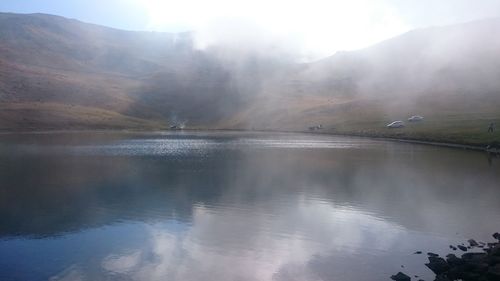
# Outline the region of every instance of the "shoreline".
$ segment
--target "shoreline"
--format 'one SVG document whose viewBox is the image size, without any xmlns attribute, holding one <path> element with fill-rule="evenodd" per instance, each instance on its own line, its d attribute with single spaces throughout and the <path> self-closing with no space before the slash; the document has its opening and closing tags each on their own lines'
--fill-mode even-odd
<svg viewBox="0 0 500 281">
<path fill-rule="evenodd" d="M 190 128 L 181 130 L 163 129 L 92 129 L 63 129 L 31 130 L 27 131 L 21 130 L 0 130 L 0 135 L 31 134 L 69 133 L 88 133 L 92 132 L 99 133 L 150 133 L 173 132 L 179 132 L 186 131 L 190 132 L 199 131 L 217 132 L 215 131 L 230 132 L 281 133 L 289 133 L 315 135 L 322 135 L 346 137 L 356 137 L 368 139 L 389 141 L 396 142 L 427 145 L 452 148 L 487 152 L 486 145 L 475 145 L 451 142 L 445 142 L 429 140 L 425 140 L 406 138 L 402 138 L 379 136 L 368 134 L 345 133 L 325 132 L 298 131 L 290 130 L 247 130 L 243 129 L 211 128 Z"/>
<path fill-rule="evenodd" d="M 407 138 L 398 138 L 381 136 L 377 136 L 369 134 L 353 134 L 345 133 L 323 132 L 300 131 L 286 130 L 254 130 L 232 129 L 203 129 L 206 131 L 235 131 L 246 132 L 285 133 L 297 133 L 315 135 L 327 135 L 331 136 L 352 137 L 357 137 L 367 139 L 380 140 L 398 142 L 416 144 L 428 145 L 444 147 L 487 152 L 486 148 L 487 144 L 481 145 L 475 145 L 459 143 L 449 142 L 444 142 L 429 140 L 423 140 Z M 196 129 L 186 129 L 193 131 L 199 131 Z"/>
<path fill-rule="evenodd" d="M 475 281 L 496 281 L 500 280 L 500 234 L 497 232 L 491 236 L 497 241 L 493 242 L 484 242 L 471 239 L 467 240 L 467 244 L 463 243 L 456 245 L 449 245 L 449 248 L 454 251 L 448 254 L 444 258 L 432 252 L 427 253 L 428 262 L 424 265 L 436 275 L 434 281 L 452 281 L 456 280 Z M 395 281 L 411 281 L 413 276 L 416 278 L 421 278 L 417 275 L 411 274 L 408 275 L 400 270 L 398 273 L 389 277 Z M 420 255 L 424 253 L 419 250 L 413 254 Z"/>
</svg>

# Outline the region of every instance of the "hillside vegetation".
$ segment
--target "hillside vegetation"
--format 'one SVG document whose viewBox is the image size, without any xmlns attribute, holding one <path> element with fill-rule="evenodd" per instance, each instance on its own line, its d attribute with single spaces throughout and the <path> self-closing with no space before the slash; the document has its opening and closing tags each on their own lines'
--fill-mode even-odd
<svg viewBox="0 0 500 281">
<path fill-rule="evenodd" d="M 317 132 L 405 138 L 482 145 L 500 139 L 500 36 L 500 20 L 494 19 L 449 26 L 415 30 L 362 50 L 339 53 L 316 62 L 302 64 L 268 54 L 274 50 L 240 53 L 220 45 L 201 50 L 194 48 L 194 33 L 177 34 L 123 31 L 50 15 L 0 13 L 0 130 L 93 129 L 163 129 L 183 121 L 191 128 L 308 131 L 310 126 L 323 125 Z M 408 124 L 402 129 L 389 129 L 384 125 L 395 120 L 404 120 L 416 114 L 425 116 L 424 122 Z M 496 133 L 486 133 L 491 121 L 497 124 Z"/>
</svg>

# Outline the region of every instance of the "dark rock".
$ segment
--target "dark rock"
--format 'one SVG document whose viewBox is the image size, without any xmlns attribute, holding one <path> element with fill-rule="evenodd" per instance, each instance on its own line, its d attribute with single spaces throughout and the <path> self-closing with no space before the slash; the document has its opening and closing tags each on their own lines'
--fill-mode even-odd
<svg viewBox="0 0 500 281">
<path fill-rule="evenodd" d="M 489 256 L 488 261 L 489 264 L 493 266 L 499 264 L 500 264 L 500 256 Z"/>
<path fill-rule="evenodd" d="M 489 243 L 488 248 L 484 250 L 489 253 L 496 254 L 499 250 L 500 244 L 494 243 Z"/>
<path fill-rule="evenodd" d="M 455 280 L 462 279 L 463 277 L 464 272 L 464 268 L 461 266 L 453 266 L 447 273 L 448 277 L 453 280 Z"/>
<path fill-rule="evenodd" d="M 500 233 L 497 232 L 492 235 L 495 239 L 496 239 L 500 241 Z"/>
<path fill-rule="evenodd" d="M 443 258 L 434 256 L 429 256 L 428 259 L 429 259 L 429 263 L 425 264 L 427 267 L 437 275 L 441 274 L 449 270 L 451 268 L 450 267 L 446 261 Z"/>
<path fill-rule="evenodd" d="M 450 266 L 459 266 L 465 263 L 464 262 L 464 261 L 456 256 L 457 255 L 452 254 L 448 254 L 446 257 L 446 260 Z"/>
<path fill-rule="evenodd" d="M 500 256 L 500 244 L 498 244 L 491 249 L 491 254 L 494 256 Z"/>
<path fill-rule="evenodd" d="M 462 255 L 462 258 L 466 260 L 482 260 L 487 257 L 487 254 L 485 253 L 466 253 Z"/>
<path fill-rule="evenodd" d="M 459 258 L 454 254 L 448 254 L 445 260 L 435 253 L 427 252 L 429 263 L 424 264 L 436 275 L 434 281 L 454 281 L 458 280 L 469 281 L 500 281 L 500 242 L 490 243 L 478 242 L 473 239 L 468 239 L 468 245 L 461 244 L 456 246 L 450 245 L 450 249 L 457 250 L 457 248 L 465 252 Z M 481 248 L 483 252 L 468 252 L 468 248 L 471 249 L 477 248 Z M 395 279 L 391 277 L 394 280 L 410 280 L 410 277 L 406 275 L 400 275 L 398 276 L 406 279 Z M 495 233 L 493 237 L 500 241 L 500 233 Z M 413 254 L 421 254 L 421 251 L 418 251 Z M 419 278 L 416 274 L 414 278 Z M 418 281 L 424 281 L 420 279 Z"/>
<path fill-rule="evenodd" d="M 395 275 L 393 275 L 390 277 L 392 280 L 399 281 L 409 281 L 411 280 L 410 276 L 407 275 L 401 272 L 399 272 Z"/>
<path fill-rule="evenodd" d="M 466 271 L 466 272 L 463 273 L 460 279 L 465 280 L 480 280 L 478 279 L 482 276 L 480 274 Z"/>
<path fill-rule="evenodd" d="M 422 251 L 417 251 L 415 252 L 413 253 L 415 254 L 422 254 Z"/>
<path fill-rule="evenodd" d="M 469 243 L 471 247 L 475 247 L 479 245 L 474 239 L 469 239 L 468 242 Z"/>
<path fill-rule="evenodd" d="M 487 263 L 481 262 L 479 263 L 470 264 L 471 268 L 471 271 L 475 272 L 480 274 L 485 272 L 488 271 L 489 266 L 488 265 Z"/>
<path fill-rule="evenodd" d="M 481 274 L 485 273 L 488 269 L 488 264 L 483 261 L 485 260 L 465 260 L 465 264 L 461 266 L 460 266 L 456 269 L 459 270 L 463 271 L 463 274 L 469 273 L 472 274 Z"/>
<path fill-rule="evenodd" d="M 440 274 L 436 276 L 435 281 L 452 281 L 444 274 Z"/>
<path fill-rule="evenodd" d="M 489 280 L 500 281 L 500 265 L 497 265 L 493 267 L 490 267 L 487 273 Z"/>
</svg>

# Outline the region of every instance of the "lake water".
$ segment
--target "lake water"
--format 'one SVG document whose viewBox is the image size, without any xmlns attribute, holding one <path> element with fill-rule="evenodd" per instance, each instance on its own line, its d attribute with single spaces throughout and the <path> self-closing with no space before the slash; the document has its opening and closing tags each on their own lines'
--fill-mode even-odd
<svg viewBox="0 0 500 281">
<path fill-rule="evenodd" d="M 485 153 L 448 148 L 356 138 L 295 134 L 174 132 L 166 133 L 87 133 L 0 134 L 0 280 L 179 280 L 257 281 L 276 280 L 389 280 L 389 276 L 400 271 L 429 280 L 432 274 L 424 265 L 425 255 L 413 255 L 416 250 L 449 253 L 448 245 L 464 242 L 471 238 L 490 242 L 492 233 L 500 230 L 500 158 L 489 158 Z"/>
</svg>

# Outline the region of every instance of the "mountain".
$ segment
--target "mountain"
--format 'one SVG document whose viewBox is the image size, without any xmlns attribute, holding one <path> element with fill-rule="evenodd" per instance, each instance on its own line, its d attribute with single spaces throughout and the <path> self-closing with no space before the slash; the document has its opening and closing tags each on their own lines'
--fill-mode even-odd
<svg viewBox="0 0 500 281">
<path fill-rule="evenodd" d="M 321 123 L 323 132 L 395 137 L 479 144 L 499 139 L 500 135 L 485 133 L 489 122 L 500 122 L 500 37 L 500 19 L 491 19 L 455 25 L 415 30 L 361 50 L 340 53 L 313 63 L 294 63 L 287 59 L 281 59 L 274 49 L 243 52 L 223 46 L 200 49 L 195 47 L 195 33 L 174 34 L 154 32 L 124 31 L 45 14 L 22 14 L 0 13 L 0 130 L 89 129 L 160 129 L 183 122 L 194 128 L 257 129 L 302 131 Z M 414 114 L 425 115 L 425 121 L 399 130 L 389 130 L 384 126 L 391 121 L 405 119 Z"/>
<path fill-rule="evenodd" d="M 449 26 L 428 28 L 411 31 L 362 50 L 338 53 L 322 60 L 304 65 L 281 82 L 279 89 L 274 91 L 275 96 L 269 95 L 267 100 L 259 100 L 224 125 L 244 128 L 253 127 L 258 128 L 292 130 L 306 130 L 311 126 L 321 124 L 323 129 L 318 132 L 380 136 L 477 144 L 500 140 L 500 134 L 487 134 L 487 128 L 491 121 L 500 125 L 500 39 L 497 35 L 500 31 L 500 19 L 485 20 Z M 399 130 L 386 129 L 385 125 L 394 120 L 405 120 L 415 114 L 426 116 L 425 121 Z"/>
<path fill-rule="evenodd" d="M 201 120 L 213 116 L 205 113 L 216 109 L 218 102 L 226 103 L 222 96 L 231 90 L 227 81 L 228 73 L 215 59 L 193 48 L 191 33 L 177 34 L 123 31 L 85 23 L 56 16 L 40 14 L 21 15 L 17 14 L 0 14 L 0 108 L 0 129 L 98 128 L 164 128 L 173 115 L 184 113 L 179 118 L 193 118 Z M 206 106 L 206 111 L 196 110 L 201 106 Z"/>
</svg>

